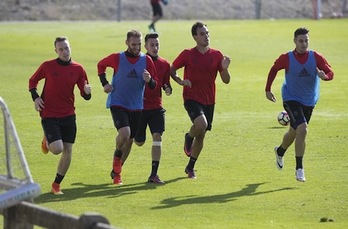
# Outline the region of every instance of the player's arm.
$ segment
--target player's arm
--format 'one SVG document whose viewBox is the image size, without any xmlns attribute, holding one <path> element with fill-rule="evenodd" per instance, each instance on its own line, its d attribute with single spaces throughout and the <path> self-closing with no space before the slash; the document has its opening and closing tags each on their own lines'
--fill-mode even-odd
<svg viewBox="0 0 348 229">
<path fill-rule="evenodd" d="M 174 81 L 180 85 L 183 85 L 181 78 L 177 75 L 177 69 L 172 65 L 170 68 L 170 73 L 171 77 Z"/>
<path fill-rule="evenodd" d="M 88 82 L 87 76 L 84 77 L 79 81 L 78 86 L 80 91 L 80 95 L 86 100 L 90 100 L 91 98 L 91 87 L 89 83 Z"/>
<path fill-rule="evenodd" d="M 146 68 L 143 75 L 144 77 L 144 79 L 148 85 L 148 86 L 150 89 L 154 89 L 156 87 L 157 83 L 157 72 L 154 64 L 150 56 L 146 55 Z"/>
<path fill-rule="evenodd" d="M 155 88 L 157 84 L 156 80 L 153 79 L 150 72 L 146 69 L 144 69 L 143 76 L 144 81 L 145 81 L 150 89 L 154 89 Z"/>
<path fill-rule="evenodd" d="M 165 93 L 167 96 L 171 95 L 173 90 L 171 85 L 170 82 L 170 64 L 168 63 L 166 63 L 165 68 L 166 69 L 163 77 L 163 87 L 162 87 L 165 92 Z"/>
<path fill-rule="evenodd" d="M 274 66 L 272 66 L 269 72 L 268 76 L 265 90 L 266 98 L 271 101 L 274 102 L 276 102 L 276 99 L 274 95 L 271 90 L 271 86 L 276 76 L 278 71 L 276 70 L 275 70 Z"/>
<path fill-rule="evenodd" d="M 44 108 L 44 102 L 39 95 L 37 91 L 38 82 L 42 79 L 44 78 L 45 72 L 44 68 L 45 64 L 42 64 L 32 76 L 30 77 L 29 82 L 29 91 L 31 94 L 32 99 L 34 103 L 35 109 L 35 110 L 40 111 L 42 111 Z"/>
<path fill-rule="evenodd" d="M 119 54 L 111 54 L 98 62 L 97 67 L 98 75 L 101 83 L 103 87 L 105 93 L 108 93 L 112 91 L 113 89 L 112 85 L 110 85 L 106 77 L 106 71 L 107 67 L 111 67 L 114 68 L 115 73 L 118 70 Z"/>
<path fill-rule="evenodd" d="M 177 72 L 177 68 L 173 65 L 171 65 L 170 72 L 171 78 L 180 85 L 182 86 L 186 86 L 190 87 L 192 86 L 190 81 L 187 79 L 183 80 L 178 76 Z"/>
<path fill-rule="evenodd" d="M 86 100 L 90 100 L 91 98 L 91 87 L 87 80 L 86 80 L 84 84 L 84 91 L 83 98 Z"/>
<path fill-rule="evenodd" d="M 90 100 L 91 98 L 91 88 L 88 82 L 88 80 L 86 72 L 82 66 L 81 67 L 80 71 L 79 69 L 80 74 L 79 74 L 80 76 L 78 80 L 77 85 L 80 91 L 80 95 L 86 100 Z"/>
<path fill-rule="evenodd" d="M 284 69 L 288 69 L 289 61 L 288 55 L 286 54 L 282 54 L 274 63 L 270 70 L 268 74 L 268 76 L 265 89 L 266 98 L 271 101 L 276 103 L 276 99 L 274 95 L 271 90 L 271 87 L 274 81 L 279 70 Z"/>
<path fill-rule="evenodd" d="M 163 86 L 163 90 L 164 90 L 166 95 L 168 96 L 171 95 L 173 90 L 170 84 L 171 83 L 165 83 Z"/>
<path fill-rule="evenodd" d="M 83 90 L 81 92 L 81 96 L 86 100 L 90 100 L 91 98 L 91 87 L 87 80 L 85 80 L 84 83 Z"/>
<path fill-rule="evenodd" d="M 186 63 L 188 58 L 190 58 L 190 54 L 189 54 L 188 50 L 183 50 L 179 55 L 173 62 L 170 68 L 170 74 L 172 79 L 177 83 L 182 86 L 187 86 L 191 87 L 192 86 L 191 82 L 187 79 L 182 80 L 178 75 L 177 72 L 177 70 L 185 66 L 185 62 Z"/>
<path fill-rule="evenodd" d="M 316 59 L 318 75 L 322 80 L 329 81 L 333 79 L 334 77 L 334 73 L 331 68 L 331 67 L 325 58 L 320 54 L 316 52 L 314 52 L 315 59 Z"/>
<path fill-rule="evenodd" d="M 230 74 L 228 70 L 228 69 L 230 62 L 230 58 L 227 56 L 223 56 L 223 58 L 221 62 L 222 71 L 220 71 L 220 75 L 222 80 L 225 84 L 228 84 L 230 81 Z"/>
</svg>

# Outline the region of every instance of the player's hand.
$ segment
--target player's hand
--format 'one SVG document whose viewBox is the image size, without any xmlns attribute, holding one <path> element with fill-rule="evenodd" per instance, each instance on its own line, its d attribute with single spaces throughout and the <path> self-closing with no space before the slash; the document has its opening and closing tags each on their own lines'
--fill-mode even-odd
<svg viewBox="0 0 348 229">
<path fill-rule="evenodd" d="M 326 78 L 326 75 L 324 71 L 320 70 L 317 66 L 316 70 L 317 68 L 317 73 L 318 77 L 322 79 L 323 80 L 327 79 Z"/>
<path fill-rule="evenodd" d="M 103 88 L 105 93 L 110 93 L 113 89 L 112 85 L 108 84 L 106 84 Z"/>
<path fill-rule="evenodd" d="M 91 87 L 88 83 L 87 80 L 85 80 L 84 89 L 85 94 L 91 94 Z"/>
<path fill-rule="evenodd" d="M 266 98 L 271 101 L 274 102 L 276 102 L 276 98 L 275 97 L 271 91 L 266 91 Z"/>
<path fill-rule="evenodd" d="M 44 101 L 40 98 L 42 97 L 37 97 L 39 98 L 36 98 L 34 102 L 35 108 L 35 110 L 40 112 L 41 111 L 44 109 Z"/>
<path fill-rule="evenodd" d="M 223 59 L 221 65 L 222 63 L 222 67 L 224 70 L 228 69 L 230 62 L 231 62 L 230 57 L 226 56 L 223 56 Z"/>
<path fill-rule="evenodd" d="M 151 79 L 151 76 L 149 72 L 145 69 L 144 68 L 143 77 L 143 78 L 147 84 Z"/>
<path fill-rule="evenodd" d="M 164 90 L 166 95 L 168 96 L 172 94 L 172 88 L 166 84 L 165 85 L 165 90 Z"/>
<path fill-rule="evenodd" d="M 192 82 L 191 84 L 190 80 L 186 79 L 184 80 L 180 80 L 182 81 L 178 83 L 182 86 L 187 86 L 191 88 L 192 86 Z"/>
</svg>

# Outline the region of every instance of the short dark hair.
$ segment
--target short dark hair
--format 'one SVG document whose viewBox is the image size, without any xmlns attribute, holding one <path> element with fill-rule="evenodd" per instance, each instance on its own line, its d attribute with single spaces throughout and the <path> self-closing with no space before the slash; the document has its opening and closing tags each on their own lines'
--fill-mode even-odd
<svg viewBox="0 0 348 229">
<path fill-rule="evenodd" d="M 148 40 L 149 39 L 155 39 L 159 37 L 159 34 L 154 32 L 152 33 L 150 33 L 146 34 L 145 39 L 145 44 Z"/>
<path fill-rule="evenodd" d="M 198 28 L 207 27 L 207 25 L 200 21 L 197 22 L 192 26 L 191 31 L 192 36 L 198 35 L 197 34 L 197 30 Z"/>
<path fill-rule="evenodd" d="M 296 29 L 294 33 L 294 38 L 295 38 L 299 35 L 305 35 L 309 33 L 309 29 L 305 28 L 307 27 L 302 27 L 297 29 Z"/>
<path fill-rule="evenodd" d="M 133 37 L 140 38 L 142 36 L 141 32 L 137 30 L 131 30 L 127 32 L 127 41 L 131 38 L 129 37 Z"/>
<path fill-rule="evenodd" d="M 54 43 L 54 47 L 56 47 L 56 43 L 59 42 L 65 41 L 69 39 L 68 38 L 64 36 L 58 36 L 60 37 L 56 37 Z"/>
</svg>

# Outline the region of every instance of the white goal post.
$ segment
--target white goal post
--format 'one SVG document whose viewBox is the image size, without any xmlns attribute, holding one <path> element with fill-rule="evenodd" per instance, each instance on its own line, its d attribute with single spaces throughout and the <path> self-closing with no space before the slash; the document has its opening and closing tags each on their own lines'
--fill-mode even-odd
<svg viewBox="0 0 348 229">
<path fill-rule="evenodd" d="M 0 210 L 15 205 L 24 200 L 30 200 L 40 195 L 41 191 L 40 186 L 33 181 L 18 135 L 7 105 L 1 96 L 0 99 L 0 110 L 1 108 L 0 117 Z"/>
</svg>

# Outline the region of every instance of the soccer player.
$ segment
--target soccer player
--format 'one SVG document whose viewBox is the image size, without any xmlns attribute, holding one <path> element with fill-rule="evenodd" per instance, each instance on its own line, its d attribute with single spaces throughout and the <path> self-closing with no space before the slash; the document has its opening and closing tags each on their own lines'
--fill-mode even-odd
<svg viewBox="0 0 348 229">
<path fill-rule="evenodd" d="M 152 32 L 156 32 L 155 25 L 155 23 L 163 17 L 163 13 L 161 3 L 160 5 L 161 0 L 150 0 L 150 2 L 152 9 L 153 14 L 152 18 L 152 22 L 151 23 L 148 27 L 151 33 Z"/>
<path fill-rule="evenodd" d="M 135 145 L 141 146 L 145 143 L 147 126 L 149 126 L 152 136 L 152 166 L 151 173 L 148 179 L 148 182 L 159 184 L 164 184 L 157 174 L 162 151 L 162 135 L 165 129 L 165 110 L 162 106 L 162 88 L 167 96 L 171 95 L 172 91 L 172 88 L 170 84 L 170 65 L 168 61 L 159 56 L 160 45 L 159 36 L 157 33 L 148 33 L 145 37 L 145 48 L 148 52 L 146 54 L 150 56 L 155 65 L 157 73 L 157 84 L 156 89 L 152 90 L 147 87 L 146 85 L 144 97 L 144 108 L 142 112 L 142 116 L 137 133 L 134 139 Z"/>
<path fill-rule="evenodd" d="M 266 98 L 274 103 L 277 100 L 271 90 L 272 84 L 279 70 L 285 69 L 285 79 L 282 88 L 282 94 L 283 106 L 290 117 L 290 125 L 289 129 L 284 135 L 280 146 L 274 148 L 276 159 L 276 165 L 279 170 L 283 169 L 284 164 L 284 160 L 283 156 L 290 145 L 295 141 L 295 148 L 296 170 L 295 175 L 297 180 L 301 182 L 306 182 L 303 164 L 303 158 L 305 151 L 305 143 L 307 134 L 308 124 L 312 115 L 313 110 L 319 98 L 319 89 L 320 79 L 324 81 L 333 80 L 334 74 L 326 59 L 319 53 L 308 49 L 309 43 L 309 30 L 306 28 L 299 28 L 295 30 L 293 41 L 295 45 L 295 49 L 286 53 L 281 54 L 274 63 L 269 72 L 265 88 Z"/>
<path fill-rule="evenodd" d="M 33 99 L 36 111 L 40 113 L 42 126 L 44 131 L 44 135 L 41 146 L 43 153 L 47 154 L 50 150 L 54 155 L 62 154 L 58 166 L 56 176 L 51 189 L 52 193 L 58 195 L 63 194 L 60 188 L 60 185 L 69 168 L 72 157 L 72 147 L 75 141 L 77 129 L 76 124 L 76 119 L 74 103 L 75 98 L 74 93 L 74 87 L 76 84 L 80 91 L 80 95 L 86 100 L 91 100 L 91 88 L 88 82 L 87 76 L 83 66 L 71 59 L 71 48 L 67 37 L 57 37 L 54 42 L 55 51 L 58 55 L 58 58 L 44 62 L 31 77 L 29 80 L 29 90 Z M 37 91 L 38 82 L 43 79 L 46 80 L 40 97 Z"/>
<path fill-rule="evenodd" d="M 118 132 L 116 139 L 116 148 L 114 152 L 113 164 L 113 168 L 110 175 L 113 179 L 113 183 L 117 185 L 122 184 L 121 173 L 123 163 L 129 155 L 132 146 L 133 140 L 138 128 L 138 124 L 140 120 L 143 107 L 143 100 L 145 85 L 152 89 L 156 88 L 156 70 L 151 57 L 141 52 L 141 46 L 142 34 L 136 30 L 128 30 L 126 41 L 127 49 L 125 52 L 113 53 L 99 61 L 97 67 L 99 77 L 105 93 L 109 94 L 105 105 L 110 109 L 114 125 Z M 106 69 L 109 67 L 114 69 L 111 85 L 106 78 Z"/>
<path fill-rule="evenodd" d="M 215 102 L 215 93 L 216 87 L 215 82 L 218 71 L 223 82 L 227 85 L 230 81 L 230 76 L 228 68 L 230 63 L 230 58 L 224 55 L 218 50 L 209 47 L 210 37 L 207 25 L 202 22 L 196 22 L 191 29 L 192 36 L 197 45 L 193 48 L 183 50 L 171 65 L 171 77 L 180 85 L 184 86 L 183 91 L 184 106 L 193 124 L 185 135 L 184 147 L 184 151 L 189 158 L 185 171 L 189 178 L 196 178 L 194 167 L 197 160 L 203 148 L 203 144 L 206 132 L 211 130 L 212 126 Z M 177 69 L 184 67 L 184 81 L 177 74 Z"/>
</svg>

